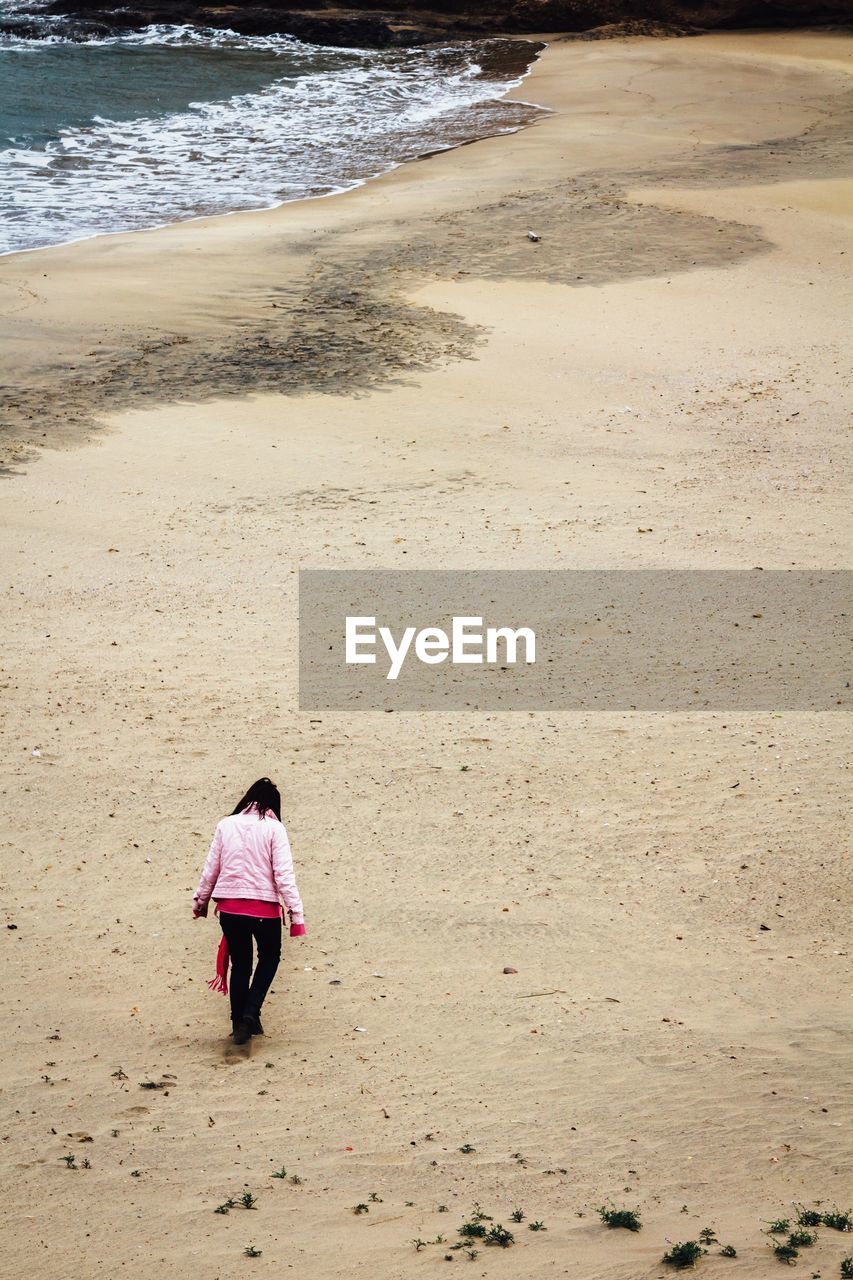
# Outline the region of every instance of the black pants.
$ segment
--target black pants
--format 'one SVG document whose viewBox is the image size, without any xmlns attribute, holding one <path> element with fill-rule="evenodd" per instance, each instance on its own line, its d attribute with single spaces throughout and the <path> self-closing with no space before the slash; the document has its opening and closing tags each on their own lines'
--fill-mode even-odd
<svg viewBox="0 0 853 1280">
<path fill-rule="evenodd" d="M 258 1016 L 280 962 L 282 939 L 282 923 L 280 918 L 260 918 L 247 915 L 219 912 L 219 920 L 227 942 L 231 964 L 229 986 L 232 1020 L 236 1022 L 245 1015 Z M 257 965 L 252 976 L 253 954 L 252 938 L 257 942 L 258 956 Z"/>
</svg>

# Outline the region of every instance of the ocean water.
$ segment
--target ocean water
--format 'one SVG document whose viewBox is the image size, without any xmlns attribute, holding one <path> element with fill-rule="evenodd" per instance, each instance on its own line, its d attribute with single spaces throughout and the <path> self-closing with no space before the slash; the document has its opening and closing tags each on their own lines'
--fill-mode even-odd
<svg viewBox="0 0 853 1280">
<path fill-rule="evenodd" d="M 36 248 L 112 232 L 147 228 L 205 215 L 258 208 L 347 189 L 418 155 L 521 127 L 537 112 L 527 104 L 500 100 L 506 91 L 519 83 L 535 53 L 534 45 L 498 40 L 383 52 L 314 46 L 286 37 L 242 37 L 231 32 L 160 26 L 122 37 L 83 38 L 63 23 L 45 19 L 38 34 L 0 34 L 0 254 Z M 12 0 L 0 0 L 0 18 L 13 20 L 19 5 Z"/>
</svg>

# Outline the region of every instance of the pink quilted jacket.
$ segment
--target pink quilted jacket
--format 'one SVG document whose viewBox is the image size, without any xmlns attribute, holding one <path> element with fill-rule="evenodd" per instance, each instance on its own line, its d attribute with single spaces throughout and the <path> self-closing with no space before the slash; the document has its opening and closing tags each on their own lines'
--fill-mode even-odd
<svg viewBox="0 0 853 1280">
<path fill-rule="evenodd" d="M 218 823 L 193 900 L 203 907 L 215 893 L 217 899 L 234 898 L 251 898 L 275 902 L 282 900 L 290 915 L 292 925 L 304 923 L 303 905 L 297 887 L 291 851 L 285 828 L 270 811 L 260 818 L 256 809 L 252 808 L 223 819 Z"/>
</svg>

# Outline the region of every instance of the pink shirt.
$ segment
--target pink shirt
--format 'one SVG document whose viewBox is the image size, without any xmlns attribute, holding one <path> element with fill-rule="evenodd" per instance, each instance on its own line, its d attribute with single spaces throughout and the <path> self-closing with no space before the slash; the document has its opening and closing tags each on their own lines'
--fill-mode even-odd
<svg viewBox="0 0 853 1280">
<path fill-rule="evenodd" d="M 241 914 L 248 915 L 258 918 L 282 918 L 282 909 L 280 904 L 257 899 L 226 899 L 214 899 L 217 903 L 217 911 L 229 914 Z M 302 936 L 306 934 L 306 926 L 302 923 L 292 922 L 290 928 L 290 936 Z"/>
<path fill-rule="evenodd" d="M 280 903 L 257 899 L 243 898 L 237 899 L 224 898 L 216 899 L 218 911 L 230 914 L 243 914 L 250 915 L 260 918 L 282 918 L 282 909 Z"/>
</svg>

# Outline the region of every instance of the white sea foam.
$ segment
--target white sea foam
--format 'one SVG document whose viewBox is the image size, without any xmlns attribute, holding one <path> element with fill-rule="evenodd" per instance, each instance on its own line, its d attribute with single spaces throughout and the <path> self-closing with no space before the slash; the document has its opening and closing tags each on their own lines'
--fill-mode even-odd
<svg viewBox="0 0 853 1280">
<path fill-rule="evenodd" d="M 136 34 L 88 41 L 99 46 L 202 48 L 208 50 L 255 50 L 271 56 L 269 80 L 261 89 L 216 100 L 193 101 L 183 110 L 119 121 L 95 116 L 84 126 L 60 129 L 44 145 L 10 146 L 0 152 L 0 252 L 7 253 L 122 230 L 140 229 L 214 213 L 270 207 L 281 202 L 344 190 L 413 156 L 477 137 L 519 127 L 530 111 L 518 104 L 498 104 L 497 99 L 515 81 L 482 74 L 477 46 L 393 51 L 323 49 L 284 37 L 245 38 L 228 31 L 205 32 L 186 27 L 150 27 Z M 38 41 L 26 40 L 27 51 L 37 53 Z"/>
</svg>

